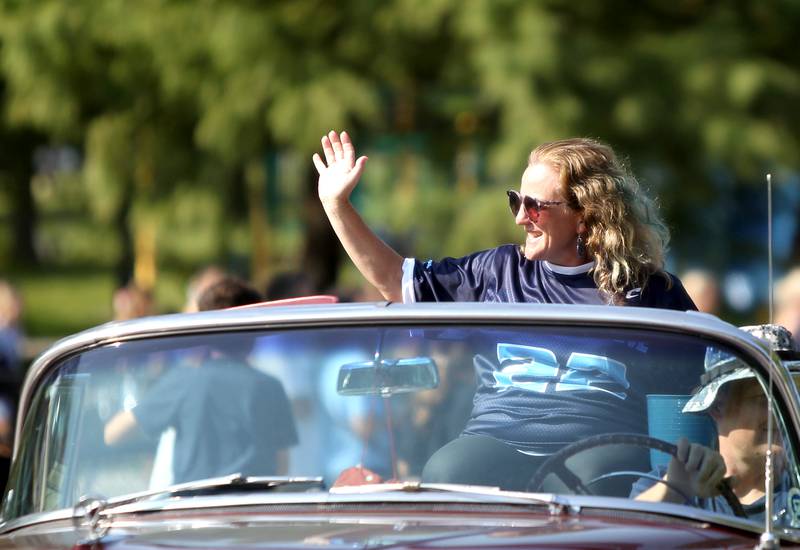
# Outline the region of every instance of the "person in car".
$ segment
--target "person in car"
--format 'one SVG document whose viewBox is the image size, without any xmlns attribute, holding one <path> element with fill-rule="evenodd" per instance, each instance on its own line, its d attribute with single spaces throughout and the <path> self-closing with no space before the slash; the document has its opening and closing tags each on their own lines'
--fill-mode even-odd
<svg viewBox="0 0 800 550">
<path fill-rule="evenodd" d="M 728 477 L 731 488 L 741 503 L 746 514 L 752 519 L 764 519 L 765 461 L 767 446 L 768 398 L 752 370 L 739 359 L 731 354 L 710 348 L 707 353 L 706 372 L 703 385 L 684 407 L 683 414 L 708 414 L 714 421 L 718 435 L 715 449 L 682 439 L 678 441 L 677 456 L 672 458 L 667 466 L 658 469 L 651 474 L 666 481 L 662 484 L 652 479 L 642 478 L 634 484 L 631 495 L 638 500 L 683 503 L 688 499 L 693 505 L 709 510 L 732 514 L 733 510 L 720 493 L 719 487 L 722 480 Z M 795 350 L 795 343 L 790 332 L 778 325 L 758 325 L 741 328 L 767 342 L 776 351 Z M 786 508 L 788 483 L 783 482 L 783 452 L 778 424 L 773 424 L 773 443 L 771 448 L 774 459 L 774 479 L 778 480 L 775 499 L 779 509 Z"/>
<path fill-rule="evenodd" d="M 404 259 L 375 235 L 348 200 L 364 170 L 368 157 L 357 157 L 349 134 L 332 132 L 322 138 L 324 160 L 316 153 L 312 159 L 319 173 L 318 195 L 336 233 L 356 267 L 388 300 L 408 302 L 425 301 L 475 301 L 647 306 L 680 310 L 697 309 L 678 279 L 664 270 L 664 253 L 669 234 L 654 205 L 609 146 L 590 139 L 567 139 L 544 144 L 531 151 L 519 190 L 507 191 L 508 204 L 516 222 L 525 231 L 524 245 L 507 244 L 456 259 L 428 260 Z M 641 418 L 640 399 L 647 388 L 639 386 L 619 361 L 609 359 L 609 351 L 593 349 L 592 343 L 565 341 L 553 346 L 503 341 L 502 336 L 474 359 L 478 385 L 470 420 L 460 437 L 438 450 L 425 465 L 423 481 L 482 484 L 521 489 L 544 458 L 562 445 L 578 440 L 599 426 L 621 426 L 620 420 Z M 569 384 L 560 386 L 554 376 Z M 572 350 L 584 355 L 571 357 Z M 601 389 L 611 384 L 609 393 Z"/>
<path fill-rule="evenodd" d="M 179 483 L 236 473 L 247 475 L 284 475 L 288 473 L 288 449 L 298 442 L 293 414 L 285 391 L 279 379 L 251 367 L 246 357 L 250 351 L 237 342 L 235 349 L 221 349 L 202 346 L 182 350 L 178 365 L 167 371 L 132 409 L 119 412 L 106 423 L 104 430 L 104 442 L 111 446 L 119 444 L 139 431 L 155 440 L 168 428 L 175 428 L 175 439 L 172 463 L 172 482 Z M 197 298 L 201 310 L 217 309 L 259 302 L 262 298 L 249 284 L 235 277 L 225 277 L 207 289 Z"/>
<path fill-rule="evenodd" d="M 375 235 L 348 200 L 367 164 L 367 156 L 357 157 L 349 134 L 332 132 L 321 139 L 325 161 L 316 153 L 312 159 L 319 173 L 318 193 L 326 213 L 345 250 L 365 278 L 378 289 L 387 300 L 408 302 L 421 301 L 470 301 L 637 305 L 684 310 L 696 308 L 678 279 L 664 270 L 664 255 L 669 233 L 654 205 L 608 145 L 589 139 L 568 139 L 542 144 L 531 152 L 519 189 L 506 191 L 514 221 L 526 231 L 524 245 L 504 245 L 456 259 L 448 257 L 440 261 L 404 259 Z"/>
</svg>

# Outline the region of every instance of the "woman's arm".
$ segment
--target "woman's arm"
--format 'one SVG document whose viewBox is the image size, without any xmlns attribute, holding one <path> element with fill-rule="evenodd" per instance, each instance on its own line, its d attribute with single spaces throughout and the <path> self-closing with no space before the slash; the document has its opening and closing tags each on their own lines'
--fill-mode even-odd
<svg viewBox="0 0 800 550">
<path fill-rule="evenodd" d="M 360 178 L 367 160 L 367 156 L 361 156 L 356 160 L 354 147 L 347 133 L 342 131 L 341 138 L 336 132 L 332 131 L 321 139 L 325 161 L 318 154 L 314 154 L 313 161 L 319 173 L 318 193 L 323 207 L 336 234 L 348 255 L 365 278 L 389 301 L 402 301 L 401 287 L 403 258 L 379 238 L 367 225 L 352 205 L 349 198 Z"/>
</svg>

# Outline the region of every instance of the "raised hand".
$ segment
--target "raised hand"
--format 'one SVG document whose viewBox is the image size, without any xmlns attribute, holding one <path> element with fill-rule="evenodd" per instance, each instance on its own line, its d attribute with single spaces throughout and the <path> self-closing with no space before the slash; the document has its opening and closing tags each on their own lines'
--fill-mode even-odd
<svg viewBox="0 0 800 550">
<path fill-rule="evenodd" d="M 343 131 L 340 135 L 333 131 L 321 139 L 325 161 L 317 154 L 313 154 L 313 161 L 319 173 L 318 193 L 324 210 L 332 227 L 345 250 L 364 277 L 389 301 L 403 301 L 402 289 L 403 258 L 379 238 L 367 225 L 350 202 L 349 197 L 360 178 L 367 160 L 367 156 L 361 156 L 356 160 L 354 147 L 347 133 Z"/>
<path fill-rule="evenodd" d="M 341 136 L 334 131 L 330 131 L 327 135 L 322 137 L 321 141 L 325 158 L 324 163 L 319 154 L 315 153 L 312 158 L 319 174 L 318 192 L 320 200 L 324 203 L 331 203 L 348 200 L 350 195 L 360 178 L 367 160 L 367 156 L 361 156 L 356 160 L 354 147 L 347 132 L 342 132 Z"/>
</svg>

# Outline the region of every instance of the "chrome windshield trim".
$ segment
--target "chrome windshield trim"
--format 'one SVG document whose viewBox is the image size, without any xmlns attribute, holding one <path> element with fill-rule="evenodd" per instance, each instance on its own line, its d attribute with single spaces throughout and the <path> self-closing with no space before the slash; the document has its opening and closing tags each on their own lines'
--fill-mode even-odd
<svg viewBox="0 0 800 550">
<path fill-rule="evenodd" d="M 58 521 L 72 520 L 73 515 L 73 511 L 70 507 L 69 509 L 60 509 L 52 511 L 29 514 L 9 521 L 3 521 L 0 525 L 0 534 L 4 534 L 19 529 L 30 526 Z"/>
<path fill-rule="evenodd" d="M 482 504 L 490 506 L 546 507 L 548 502 L 561 506 L 565 515 L 578 516 L 587 511 L 595 512 L 604 510 L 672 517 L 684 521 L 738 529 L 758 535 L 764 530 L 762 523 L 678 504 L 642 502 L 623 498 L 510 492 L 496 491 L 492 494 L 428 491 L 411 493 L 401 490 L 381 493 L 345 494 L 315 493 L 285 493 L 212 496 L 202 496 L 133 503 L 119 506 L 103 513 L 104 519 L 112 518 L 112 530 L 114 516 L 144 514 L 135 518 L 123 518 L 125 527 L 131 527 L 131 521 L 144 523 L 165 521 L 153 513 L 195 510 L 199 512 L 216 508 L 259 506 L 309 505 L 312 518 L 292 516 L 292 520 L 300 522 L 329 515 L 324 505 L 387 503 L 423 507 L 430 504 Z M 52 522 L 69 520 L 74 516 L 71 509 L 63 509 L 45 513 L 31 514 L 0 525 L 0 534 Z M 781 540 L 800 542 L 800 532 L 777 530 Z M 447 513 L 439 509 L 435 517 L 426 514 L 422 517 L 438 522 Z M 347 515 L 347 510 L 335 511 L 337 516 Z M 180 522 L 197 520 L 190 517 L 181 517 Z M 363 511 L 359 515 L 359 521 L 364 520 Z M 388 511 L 382 509 L 381 513 L 384 517 Z M 253 521 L 252 515 L 248 514 L 249 521 Z M 279 519 L 283 520 L 287 517 L 282 515 Z"/>
<path fill-rule="evenodd" d="M 543 494 L 509 493 L 490 489 L 491 496 L 477 492 L 446 492 L 434 491 L 410 494 L 403 490 L 354 494 L 308 493 L 253 493 L 234 495 L 202 495 L 198 496 L 137 501 L 118 504 L 104 509 L 101 514 L 104 519 L 118 515 L 220 508 L 273 505 L 281 506 L 291 504 L 313 506 L 316 513 L 325 514 L 316 507 L 331 504 L 351 504 L 381 502 L 388 502 L 398 504 L 415 504 L 438 503 L 500 505 L 547 505 L 551 503 L 561 503 L 560 498 L 553 495 Z M 72 519 L 74 514 L 72 509 L 61 509 L 55 511 L 31 514 L 0 524 L 0 534 L 39 524 Z M 128 497 L 124 495 L 114 500 L 124 501 Z"/>
</svg>

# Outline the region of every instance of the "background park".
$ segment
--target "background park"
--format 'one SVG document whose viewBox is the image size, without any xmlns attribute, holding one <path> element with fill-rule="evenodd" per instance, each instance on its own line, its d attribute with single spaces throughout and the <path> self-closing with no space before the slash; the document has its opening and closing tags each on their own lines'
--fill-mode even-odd
<svg viewBox="0 0 800 550">
<path fill-rule="evenodd" d="M 504 190 L 517 187 L 529 151 L 542 141 L 571 136 L 597 137 L 624 153 L 644 186 L 657 196 L 673 235 L 668 269 L 676 273 L 700 266 L 717 276 L 723 296 L 721 316 L 736 323 L 766 322 L 767 224 L 766 172 L 772 173 L 775 197 L 775 273 L 779 276 L 800 264 L 800 51 L 796 44 L 800 4 L 792 0 L 729 1 L 693 0 L 592 1 L 428 0 L 301 0 L 262 2 L 255 0 L 25 1 L 1 0 L 0 5 L 0 276 L 18 288 L 24 303 L 21 328 L 30 338 L 56 338 L 110 320 L 113 290 L 130 282 L 153 293 L 158 314 L 181 310 L 190 275 L 212 263 L 250 280 L 261 290 L 276 274 L 300 271 L 310 276 L 313 292 L 353 293 L 362 283 L 343 254 L 318 203 L 312 154 L 320 149 L 319 138 L 330 129 L 347 129 L 370 164 L 353 200 L 368 222 L 404 255 L 420 257 L 454 256 L 522 238 L 508 213 Z"/>
</svg>

